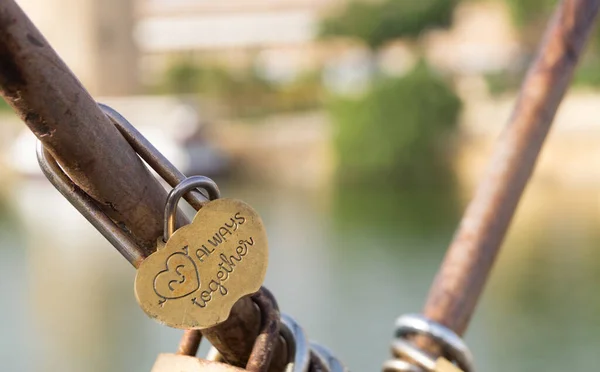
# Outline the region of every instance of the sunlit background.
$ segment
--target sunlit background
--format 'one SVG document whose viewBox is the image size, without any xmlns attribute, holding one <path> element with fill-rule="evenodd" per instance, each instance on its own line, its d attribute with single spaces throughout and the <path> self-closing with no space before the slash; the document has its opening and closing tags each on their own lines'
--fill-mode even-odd
<svg viewBox="0 0 600 372">
<path fill-rule="evenodd" d="M 266 285 L 277 297 L 281 309 L 301 322 L 310 338 L 329 346 L 354 371 L 375 371 L 388 356 L 395 316 L 421 310 L 432 280 L 462 212 L 482 174 L 496 138 L 508 118 L 519 85 L 555 1 L 543 0 L 387 0 L 350 3 L 340 0 L 23 0 L 18 2 L 93 95 L 121 112 L 187 175 L 204 174 L 217 180 L 226 196 L 245 200 L 257 209 L 266 223 L 271 249 Z M 475 354 L 477 370 L 490 372 L 596 370 L 600 340 L 600 126 L 600 37 L 593 38 L 562 107 L 465 339 Z M 0 369 L 7 371 L 149 371 L 158 353 L 175 351 L 182 332 L 153 323 L 137 306 L 133 293 L 134 270 L 58 193 L 40 173 L 35 158 L 33 136 L 0 99 Z"/>
</svg>

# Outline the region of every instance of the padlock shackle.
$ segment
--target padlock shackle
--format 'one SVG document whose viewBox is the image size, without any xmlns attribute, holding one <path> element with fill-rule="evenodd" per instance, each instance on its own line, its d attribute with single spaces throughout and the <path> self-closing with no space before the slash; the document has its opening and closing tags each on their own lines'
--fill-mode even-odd
<svg viewBox="0 0 600 372">
<path fill-rule="evenodd" d="M 191 176 L 182 181 L 169 192 L 165 205 L 164 229 L 163 236 L 164 243 L 174 234 L 177 212 L 177 206 L 180 199 L 187 193 L 193 189 L 198 188 L 204 189 L 208 192 L 209 200 L 214 200 L 220 198 L 220 191 L 216 183 L 210 178 L 203 176 Z"/>
</svg>

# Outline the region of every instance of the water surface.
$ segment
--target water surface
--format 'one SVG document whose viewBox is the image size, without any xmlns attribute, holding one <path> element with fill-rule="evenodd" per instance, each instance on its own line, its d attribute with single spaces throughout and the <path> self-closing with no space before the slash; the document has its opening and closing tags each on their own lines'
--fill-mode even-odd
<svg viewBox="0 0 600 372">
<path fill-rule="evenodd" d="M 394 318 L 403 313 L 419 311 L 456 225 L 463 203 L 433 192 L 399 192 L 394 190 L 371 192 L 300 191 L 281 188 L 224 185 L 224 195 L 244 199 L 258 210 L 266 224 L 270 242 L 270 264 L 265 285 L 277 296 L 281 310 L 295 317 L 305 328 L 310 338 L 329 346 L 354 371 L 376 371 L 388 356 Z M 3 371 L 148 371 L 159 352 L 174 352 L 182 332 L 165 327 L 147 318 L 138 307 L 133 296 L 134 269 L 43 179 L 21 182 L 0 205 L 0 354 Z M 597 366 L 597 349 L 600 344 L 600 303 L 596 291 L 600 278 L 598 195 L 596 191 L 576 192 L 557 191 L 528 193 L 466 337 L 475 355 L 479 371 L 529 371 L 594 370 Z"/>
</svg>

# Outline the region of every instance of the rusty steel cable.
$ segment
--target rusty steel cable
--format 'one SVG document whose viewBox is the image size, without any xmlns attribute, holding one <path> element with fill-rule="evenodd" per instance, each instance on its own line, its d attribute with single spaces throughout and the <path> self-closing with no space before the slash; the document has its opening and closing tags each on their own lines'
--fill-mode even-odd
<svg viewBox="0 0 600 372">
<path fill-rule="evenodd" d="M 166 194 L 165 190 L 146 168 L 130 146 L 44 37 L 14 0 L 2 0 L 0 4 L 0 94 L 9 104 L 80 189 L 90 197 L 112 220 L 117 222 L 137 243 L 136 256 L 146 257 L 155 250 L 156 240 L 162 233 L 162 211 Z M 245 364 L 251 351 L 253 343 L 260 329 L 260 314 L 254 303 L 248 298 L 242 298 L 233 308 L 229 319 L 220 325 L 204 330 L 203 335 L 225 355 L 229 361 L 240 366 Z M 286 345 L 278 340 L 272 365 L 275 370 L 283 368 L 288 358 Z"/>
<path fill-rule="evenodd" d="M 268 289 L 262 286 L 259 291 L 252 296 L 252 300 L 257 304 L 261 312 L 261 331 L 257 337 L 251 353 L 254 357 L 249 360 L 246 369 L 252 372 L 267 372 L 272 360 L 275 345 L 280 336 L 280 314 L 276 299 Z"/>
<path fill-rule="evenodd" d="M 497 143 L 487 171 L 464 215 L 432 286 L 423 312 L 425 316 L 450 328 L 460 335 L 464 333 L 487 279 L 524 189 L 531 175 L 543 143 L 550 128 L 559 105 L 567 89 L 575 67 L 581 55 L 598 13 L 600 0 L 564 0 L 558 6 L 547 27 L 536 57 L 528 71 L 510 119 Z M 421 344 L 431 349 L 431 344 L 421 339 Z"/>
<path fill-rule="evenodd" d="M 600 0 L 563 0 L 558 5 L 547 27 L 535 58 L 529 67 L 511 116 L 497 143 L 485 175 L 466 210 L 432 285 L 423 311 L 424 319 L 447 327 L 459 335 L 464 334 L 486 282 L 525 187 L 533 171 L 537 159 L 558 108 L 571 80 L 573 72 L 591 32 L 600 7 Z M 441 345 L 430 337 L 419 335 L 414 340 L 417 346 L 434 355 L 441 355 Z M 412 366 L 399 359 L 392 359 L 384 364 L 384 371 L 408 371 Z"/>
</svg>

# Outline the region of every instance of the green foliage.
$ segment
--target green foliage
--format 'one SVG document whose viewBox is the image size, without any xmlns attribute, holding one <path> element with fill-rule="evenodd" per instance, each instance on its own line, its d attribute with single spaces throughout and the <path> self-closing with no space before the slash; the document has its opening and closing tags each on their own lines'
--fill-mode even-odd
<svg viewBox="0 0 600 372">
<path fill-rule="evenodd" d="M 342 182 L 352 184 L 368 183 L 376 178 L 378 182 L 409 185 L 440 185 L 450 180 L 451 176 L 446 159 L 447 147 L 444 142 L 457 125 L 461 102 L 448 84 L 429 70 L 423 63 L 409 74 L 400 78 L 382 78 L 374 82 L 373 89 L 360 99 L 333 98 L 329 105 L 330 113 L 338 131 L 336 145 L 339 158 L 339 175 Z"/>
<path fill-rule="evenodd" d="M 367 2 L 352 0 L 339 14 L 323 19 L 320 28 L 320 36 L 325 37 L 340 36 L 360 39 L 373 49 L 377 48 L 389 41 L 401 37 L 416 37 L 425 29 L 435 27 L 445 27 L 450 24 L 453 10 L 458 0 L 385 0 L 381 2 Z"/>
<path fill-rule="evenodd" d="M 537 24 L 541 22 L 545 23 L 557 3 L 557 0 L 506 0 L 511 12 L 516 25 L 521 28 L 527 27 L 528 25 Z"/>
<path fill-rule="evenodd" d="M 162 90 L 171 93 L 171 92 L 184 93 L 191 93 L 195 91 L 198 81 L 201 77 L 200 72 L 190 61 L 183 60 L 172 65 L 166 72 Z"/>
<path fill-rule="evenodd" d="M 232 71 L 220 66 L 212 65 L 199 65 L 188 59 L 183 59 L 174 63 L 165 75 L 165 80 L 157 90 L 163 93 L 174 94 L 194 94 L 213 99 L 225 107 L 228 113 L 234 117 L 251 118 L 260 117 L 272 113 L 308 110 L 318 107 L 321 103 L 322 90 L 318 74 L 310 73 L 300 76 L 292 82 L 285 84 L 278 84 L 263 78 L 250 68 L 238 71 Z"/>
</svg>

